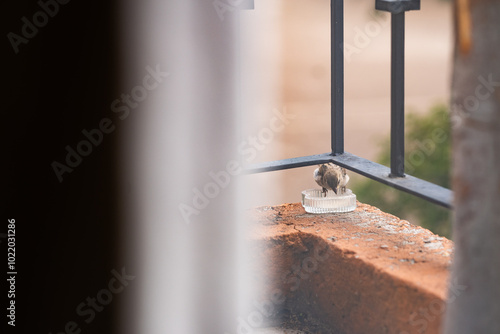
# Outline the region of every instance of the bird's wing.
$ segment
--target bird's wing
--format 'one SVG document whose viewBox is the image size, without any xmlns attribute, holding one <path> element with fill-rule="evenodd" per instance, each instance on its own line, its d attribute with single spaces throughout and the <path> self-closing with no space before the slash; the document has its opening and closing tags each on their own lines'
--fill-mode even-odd
<svg viewBox="0 0 500 334">
<path fill-rule="evenodd" d="M 319 172 L 319 168 L 317 168 L 314 172 L 313 177 L 314 175 L 314 179 L 319 186 L 323 187 L 322 180 L 322 176 Z"/>
<path fill-rule="evenodd" d="M 349 180 L 350 179 L 348 175 L 347 174 L 343 176 L 340 186 L 342 187 L 346 187 Z"/>
</svg>

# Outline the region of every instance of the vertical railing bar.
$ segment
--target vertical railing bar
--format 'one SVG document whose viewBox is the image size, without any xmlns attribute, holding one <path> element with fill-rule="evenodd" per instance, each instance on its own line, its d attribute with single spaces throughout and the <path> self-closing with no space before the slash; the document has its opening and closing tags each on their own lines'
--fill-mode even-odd
<svg viewBox="0 0 500 334">
<path fill-rule="evenodd" d="M 404 126 L 404 69 L 405 27 L 405 11 L 400 12 L 391 14 L 391 172 L 390 176 L 395 177 L 404 177 L 404 153 L 405 149 Z"/>
<path fill-rule="evenodd" d="M 340 154 L 344 153 L 344 52 L 343 48 L 344 40 L 344 0 L 331 0 L 331 101 L 331 148 L 333 154 Z"/>
</svg>

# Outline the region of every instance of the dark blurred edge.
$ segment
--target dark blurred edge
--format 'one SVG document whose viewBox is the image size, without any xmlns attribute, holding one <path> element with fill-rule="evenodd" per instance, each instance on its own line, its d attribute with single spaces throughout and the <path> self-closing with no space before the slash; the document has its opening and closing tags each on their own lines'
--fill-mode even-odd
<svg viewBox="0 0 500 334">
<path fill-rule="evenodd" d="M 6 325 L 6 285 L 2 284 L 1 314 L 3 333 L 61 333 L 69 321 L 75 321 L 83 333 L 115 333 L 116 311 L 119 307 L 121 295 L 115 295 L 113 301 L 88 324 L 76 312 L 77 306 L 89 297 L 95 297 L 99 290 L 107 287 L 113 269 L 120 271 L 122 267 L 117 249 L 119 240 L 117 175 L 119 171 L 116 161 L 120 127 L 104 138 L 102 143 L 70 174 L 65 174 L 63 183 L 59 183 L 51 167 L 52 161 L 64 162 L 66 145 L 73 147 L 84 138 L 81 131 L 96 128 L 102 118 L 108 117 L 115 121 L 109 107 L 112 100 L 121 94 L 117 88 L 119 66 L 117 36 L 118 9 L 117 1 L 72 1 L 59 7 L 58 13 L 25 45 L 20 45 L 19 53 L 15 54 L 7 37 L 8 32 L 20 33 L 23 15 L 32 21 L 32 15 L 41 10 L 36 1 L 10 1 L 2 5 L 2 32 L 3 132 L 4 202 L 0 233 L 7 233 L 7 219 L 15 218 L 17 227 L 16 328 Z M 5 282 L 7 255 L 3 239 L 1 245 L 1 279 Z"/>
</svg>

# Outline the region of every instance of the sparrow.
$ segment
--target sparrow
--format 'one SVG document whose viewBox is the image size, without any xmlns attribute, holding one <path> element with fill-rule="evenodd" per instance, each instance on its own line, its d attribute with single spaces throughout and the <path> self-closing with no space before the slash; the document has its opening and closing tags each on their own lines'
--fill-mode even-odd
<svg viewBox="0 0 500 334">
<path fill-rule="evenodd" d="M 339 194 L 345 193 L 346 189 L 347 182 L 349 181 L 349 177 L 346 172 L 346 169 L 336 165 L 332 163 L 327 163 L 319 166 L 314 172 L 314 178 L 316 182 L 322 189 L 323 193 L 325 197 L 328 190 L 333 190 L 335 194 Z"/>
</svg>

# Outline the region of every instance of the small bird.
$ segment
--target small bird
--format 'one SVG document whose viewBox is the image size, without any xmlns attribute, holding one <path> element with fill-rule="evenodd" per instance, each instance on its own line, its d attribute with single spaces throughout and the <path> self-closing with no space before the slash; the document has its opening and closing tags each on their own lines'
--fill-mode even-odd
<svg viewBox="0 0 500 334">
<path fill-rule="evenodd" d="M 323 193 L 325 197 L 328 190 L 333 190 L 337 194 L 341 194 L 345 193 L 347 184 L 349 180 L 349 177 L 346 172 L 346 169 L 336 165 L 332 163 L 327 163 L 319 166 L 314 172 L 314 178 L 316 182 L 322 189 Z"/>
</svg>

